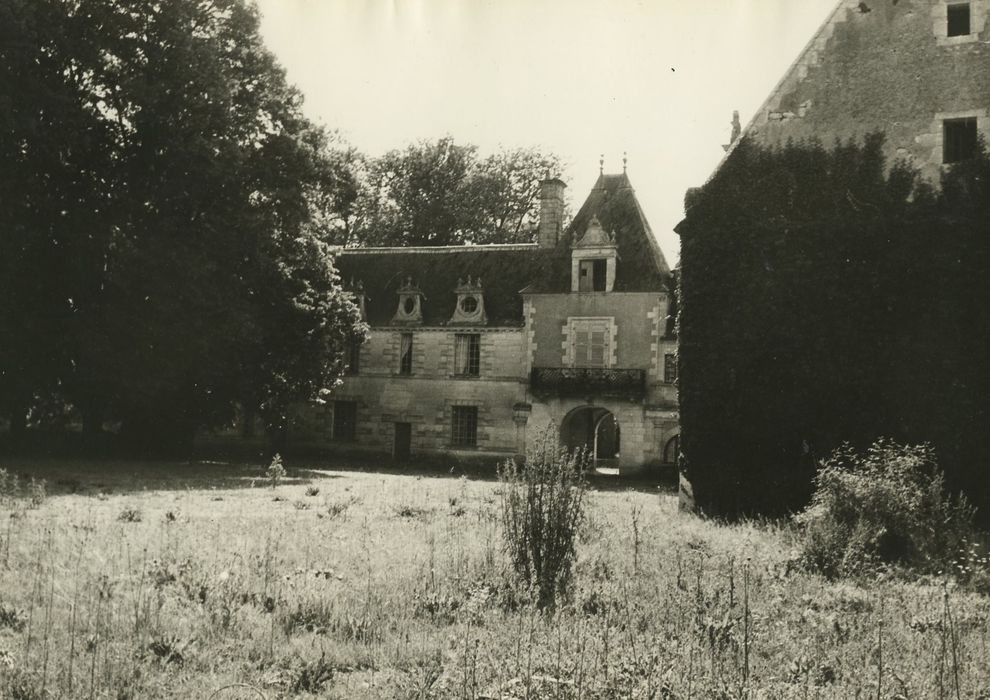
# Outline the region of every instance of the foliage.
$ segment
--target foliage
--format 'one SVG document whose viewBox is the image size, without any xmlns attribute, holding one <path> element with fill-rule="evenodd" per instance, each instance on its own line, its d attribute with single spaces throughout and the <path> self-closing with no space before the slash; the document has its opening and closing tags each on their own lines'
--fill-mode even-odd
<svg viewBox="0 0 990 700">
<path fill-rule="evenodd" d="M 281 480 L 285 478 L 286 472 L 280 454 L 276 453 L 273 457 L 265 472 L 265 476 L 268 480 L 273 490 L 280 484 Z"/>
<path fill-rule="evenodd" d="M 947 170 L 937 192 L 907 162 L 885 163 L 882 137 L 874 134 L 860 143 L 837 143 L 831 150 L 810 142 L 770 150 L 744 139 L 712 180 L 689 198 L 687 218 L 681 225 L 682 251 L 678 298 L 679 372 L 683 465 L 700 509 L 713 514 L 780 513 L 800 509 L 810 497 L 816 462 L 845 441 L 863 448 L 884 434 L 902 442 L 930 442 L 953 490 L 964 489 L 977 506 L 989 505 L 983 464 L 990 458 L 990 446 L 983 437 L 990 407 L 986 367 L 990 359 L 990 293 L 982 278 L 990 262 L 990 160 L 985 155 Z"/>
<path fill-rule="evenodd" d="M 260 39 L 257 9 L 244 0 L 181 0 L 165 3 L 105 0 L 82 3 L 12 0 L 0 6 L 0 104 L 4 104 L 0 198 L 15 205 L 0 210 L 0 333 L 15 340 L 0 350 L 0 395 L 14 427 L 23 426 L 28 407 L 39 398 L 56 391 L 81 411 L 87 432 L 99 431 L 105 420 L 122 420 L 122 432 L 136 447 L 184 446 L 196 428 L 229 422 L 237 405 L 262 414 L 273 431 L 283 430 L 286 407 L 293 400 L 314 399 L 340 375 L 346 339 L 363 333 L 355 306 L 342 293 L 322 230 L 333 208 L 346 206 L 350 196 L 336 140 L 303 118 L 300 98 Z"/>
<path fill-rule="evenodd" d="M 963 498 L 953 499 L 945 493 L 943 474 L 937 465 L 934 450 L 928 446 L 905 446 L 886 440 L 879 440 L 861 454 L 847 445 L 838 448 L 822 463 L 815 480 L 815 490 L 810 506 L 797 517 L 804 533 L 803 556 L 807 565 L 831 578 L 868 574 L 885 565 L 906 566 L 923 573 L 946 570 L 965 549 L 967 538 L 973 535 L 973 511 Z"/>
<path fill-rule="evenodd" d="M 389 152 L 378 158 L 364 158 L 352 152 L 346 157 L 356 186 L 346 214 L 334 230 L 332 241 L 344 245 L 403 246 L 528 242 L 533 240 L 538 223 L 539 183 L 548 173 L 559 174 L 562 166 L 559 157 L 531 148 L 502 149 L 484 157 L 479 156 L 476 146 L 458 144 L 449 136 L 433 141 L 423 141 Z"/>
<path fill-rule="evenodd" d="M 568 594 L 576 552 L 575 544 L 583 518 L 585 493 L 584 474 L 589 464 L 588 456 L 581 450 L 572 452 L 561 445 L 555 428 L 551 425 L 536 438 L 535 443 L 520 466 L 513 460 L 506 461 L 499 470 L 499 478 L 502 488 L 501 501 L 504 544 L 515 572 L 522 582 L 536 590 L 538 603 L 541 608 L 553 608 L 558 597 Z"/>
</svg>

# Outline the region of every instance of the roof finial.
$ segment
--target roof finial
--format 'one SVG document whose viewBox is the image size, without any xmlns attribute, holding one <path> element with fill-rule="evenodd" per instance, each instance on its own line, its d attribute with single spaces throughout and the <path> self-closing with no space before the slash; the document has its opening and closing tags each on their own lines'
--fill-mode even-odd
<svg viewBox="0 0 990 700">
<path fill-rule="evenodd" d="M 604 174 L 603 173 L 604 163 L 604 154 L 600 154 L 600 175 Z"/>
<path fill-rule="evenodd" d="M 623 153 L 623 172 L 625 175 L 627 168 L 627 153 L 625 150 Z"/>
</svg>

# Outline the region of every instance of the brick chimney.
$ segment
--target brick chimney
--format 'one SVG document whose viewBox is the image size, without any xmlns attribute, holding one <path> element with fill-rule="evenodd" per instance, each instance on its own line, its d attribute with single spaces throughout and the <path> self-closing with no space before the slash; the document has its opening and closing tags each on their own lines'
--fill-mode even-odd
<svg viewBox="0 0 990 700">
<path fill-rule="evenodd" d="M 566 185 L 561 179 L 548 177 L 540 184 L 540 207 L 538 243 L 541 248 L 552 248 L 557 245 L 562 231 L 564 206 L 564 192 Z"/>
</svg>

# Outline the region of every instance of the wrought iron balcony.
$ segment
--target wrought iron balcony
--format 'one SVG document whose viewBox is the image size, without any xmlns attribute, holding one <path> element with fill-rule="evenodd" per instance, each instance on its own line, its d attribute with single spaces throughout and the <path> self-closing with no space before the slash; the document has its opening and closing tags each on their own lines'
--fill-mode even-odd
<svg viewBox="0 0 990 700">
<path fill-rule="evenodd" d="M 568 368 L 543 368 L 537 367 L 532 369 L 530 387 L 534 393 L 546 395 L 567 396 L 618 396 L 632 398 L 640 398 L 646 394 L 646 371 L 641 369 Z"/>
</svg>

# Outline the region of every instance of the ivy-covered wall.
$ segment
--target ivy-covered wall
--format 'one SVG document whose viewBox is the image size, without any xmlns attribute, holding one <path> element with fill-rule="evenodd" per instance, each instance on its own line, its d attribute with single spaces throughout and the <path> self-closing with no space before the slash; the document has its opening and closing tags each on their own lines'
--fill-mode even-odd
<svg viewBox="0 0 990 700">
<path fill-rule="evenodd" d="M 860 145 L 793 145 L 771 150 L 745 138 L 713 179 L 691 197 L 687 217 L 679 228 L 682 239 L 679 299 L 680 381 L 683 469 L 699 508 L 714 515 L 781 512 L 801 506 L 809 494 L 816 461 L 845 440 L 862 445 L 881 435 L 909 442 L 931 442 L 938 451 L 953 487 L 965 489 L 971 499 L 990 512 L 988 425 L 990 359 L 990 162 L 985 156 L 947 170 L 940 189 L 930 187 L 909 166 L 885 164 L 883 138 L 873 134 Z"/>
</svg>

